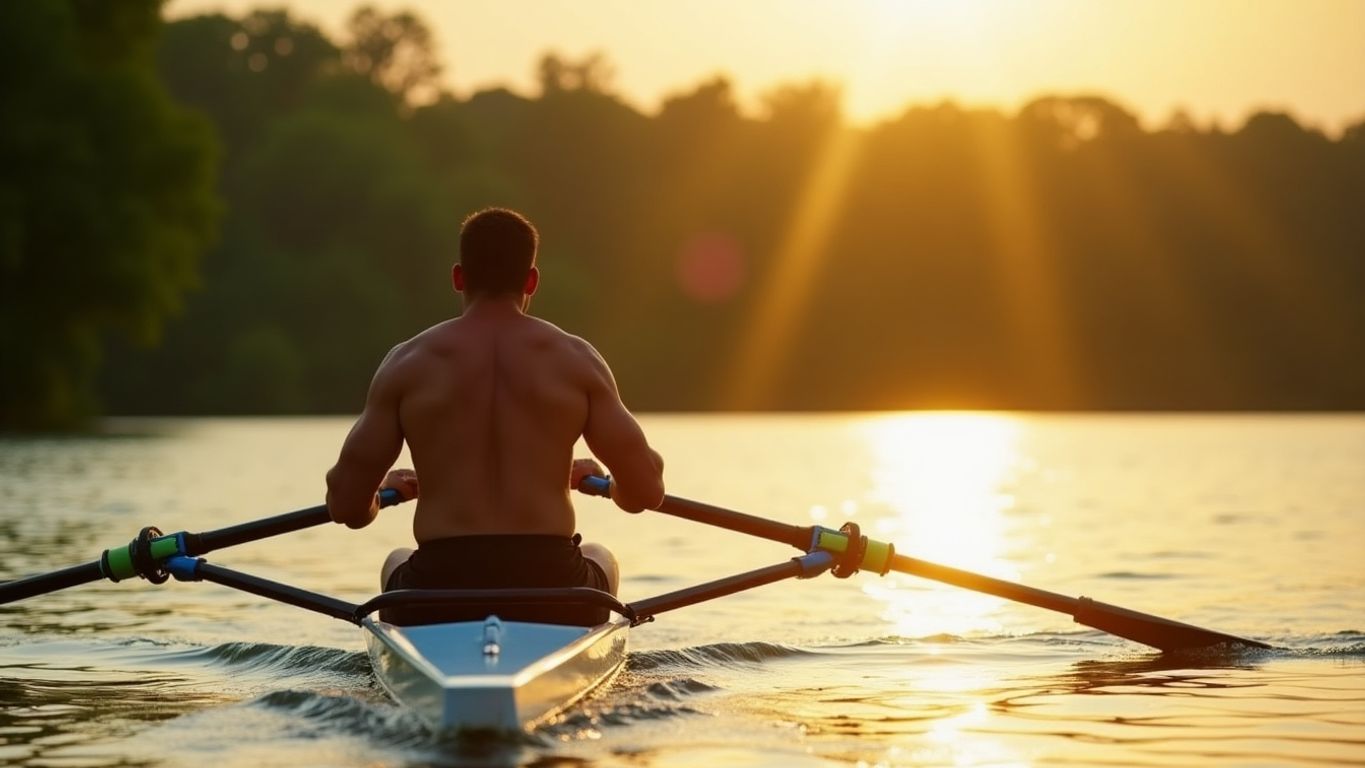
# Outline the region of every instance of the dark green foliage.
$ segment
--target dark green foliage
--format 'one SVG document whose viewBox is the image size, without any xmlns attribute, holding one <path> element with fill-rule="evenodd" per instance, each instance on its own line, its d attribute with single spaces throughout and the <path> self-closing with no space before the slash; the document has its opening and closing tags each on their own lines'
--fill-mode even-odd
<svg viewBox="0 0 1365 768">
<path fill-rule="evenodd" d="M 1269 409 L 1365 409 L 1365 123 L 1331 139 L 1283 114 L 1258 114 L 1232 133 L 1179 120 L 1153 131 L 1118 104 L 1093 96 L 1039 98 L 1014 114 L 944 105 L 914 108 L 865 130 L 844 125 L 837 90 L 817 82 L 776 88 L 757 117 L 743 114 L 723 77 L 667 98 L 658 115 L 644 115 L 611 93 L 612 69 L 600 55 L 574 62 L 548 53 L 537 65 L 542 91 L 532 98 L 497 89 L 461 97 L 415 98 L 433 86 L 432 40 L 419 18 L 361 11 L 342 45 L 282 11 L 180 19 L 163 29 L 156 67 L 174 98 L 210 117 L 221 140 L 222 235 L 200 262 L 200 286 L 153 351 L 116 336 L 100 387 L 115 413 L 355 412 L 387 347 L 459 310 L 447 280 L 463 216 L 496 204 L 523 210 L 541 228 L 543 283 L 532 310 L 593 341 L 611 362 L 630 406 L 655 409 L 919 407 Z M 6 409 L 65 418 L 91 413 L 88 381 L 108 329 L 147 339 L 191 284 L 210 218 L 202 127 L 157 97 L 151 78 L 88 62 L 147 61 L 155 11 L 124 3 L 78 15 L 59 3 L 17 3 L 5 8 L 8 66 L 1 151 L 9 173 L 0 189 Z M 776 339 L 749 338 L 796 267 L 789 249 L 810 247 L 810 279 L 788 297 Z M 828 219 L 824 230 L 793 238 L 813 218 Z M 755 377 L 751 368 L 770 351 L 772 370 Z M 88 41 L 82 29 L 115 30 Z"/>
<path fill-rule="evenodd" d="M 163 347 L 151 355 L 121 349 L 125 364 L 105 376 L 110 398 L 121 411 L 189 413 L 271 413 L 351 410 L 362 400 L 370 374 L 389 346 L 450 313 L 449 291 L 443 279 L 458 228 L 439 183 L 413 139 L 410 121 L 401 116 L 397 95 L 342 65 L 343 54 L 315 29 L 280 12 L 256 12 L 237 22 L 215 15 L 170 24 L 161 66 L 177 97 L 223 120 L 226 161 L 222 193 L 230 211 L 221 243 L 204 257 L 205 289 Z M 213 76 L 179 79 L 180 51 Z M 148 385 L 147 372 L 179 382 L 175 388 Z"/>
<path fill-rule="evenodd" d="M 595 343 L 613 364 L 630 405 L 655 409 L 978 407 L 1047 408 L 1365 408 L 1365 234 L 1365 128 L 1332 141 L 1283 115 L 1258 114 L 1233 134 L 1174 121 L 1168 129 L 1149 131 L 1121 106 L 1094 96 L 1039 98 L 1013 115 L 946 104 L 913 110 L 852 135 L 841 121 L 838 91 L 818 82 L 776 88 L 757 119 L 740 113 L 728 82 L 720 77 L 668 98 L 658 116 L 643 115 L 611 94 L 612 69 L 600 55 L 574 62 L 548 53 L 537 65 L 542 92 L 532 99 L 499 89 L 413 108 L 401 83 L 353 63 L 417 41 L 417 62 L 429 37 L 402 38 L 404 23 L 361 13 L 354 26 L 369 40 L 334 48 L 311 28 L 280 14 L 190 19 L 170 25 L 162 68 L 178 96 L 221 121 L 229 158 L 225 190 L 232 212 L 222 245 L 206 263 L 206 289 L 161 353 L 118 370 L 195 371 L 182 389 L 111 387 L 124 411 L 355 411 L 368 376 L 388 345 L 459 308 L 446 283 L 460 218 L 483 205 L 507 205 L 526 212 L 541 228 L 543 287 L 532 309 Z M 746 335 L 792 265 L 784 253 L 829 147 L 851 135 L 856 143 L 823 240 L 814 244 L 813 278 L 782 320 L 789 329 L 763 387 L 736 391 L 754 350 Z M 284 75 L 250 71 L 241 58 L 283 35 L 308 42 L 311 64 Z M 170 44 L 192 34 L 228 41 L 239 29 L 252 28 L 249 47 Z M 294 356 L 278 375 L 247 370 Z M 207 71 L 181 82 L 176 72 Z"/>
<path fill-rule="evenodd" d="M 111 333 L 144 345 L 158 340 L 164 319 L 181 309 L 183 293 L 197 282 L 197 255 L 211 238 L 218 211 L 212 193 L 215 146 L 208 122 L 170 102 L 152 66 L 160 5 L 153 0 L 112 3 L 36 0 L 0 4 L 0 81 L 4 107 L 0 131 L 0 304 L 1 428 L 67 428 L 80 426 L 98 410 L 92 386 L 104 341 Z"/>
</svg>

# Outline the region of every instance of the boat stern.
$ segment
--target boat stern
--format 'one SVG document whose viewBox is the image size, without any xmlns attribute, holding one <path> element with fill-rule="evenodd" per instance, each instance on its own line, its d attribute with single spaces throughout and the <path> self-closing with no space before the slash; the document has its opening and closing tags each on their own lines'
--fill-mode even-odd
<svg viewBox="0 0 1365 768">
<path fill-rule="evenodd" d="M 478 730 L 513 731 L 531 728 L 565 709 L 616 674 L 625 659 L 628 620 L 619 619 L 590 628 L 525 622 L 503 621 L 494 616 L 482 621 L 401 627 L 372 619 L 365 620 L 369 653 L 376 675 L 392 697 L 412 709 L 436 730 Z"/>
</svg>

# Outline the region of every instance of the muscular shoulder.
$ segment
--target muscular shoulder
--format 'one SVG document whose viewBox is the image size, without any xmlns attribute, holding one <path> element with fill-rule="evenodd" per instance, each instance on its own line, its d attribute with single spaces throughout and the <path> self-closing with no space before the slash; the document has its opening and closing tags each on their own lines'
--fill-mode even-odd
<svg viewBox="0 0 1365 768">
<path fill-rule="evenodd" d="M 381 368 L 392 368 L 400 371 L 420 364 L 422 359 L 440 355 L 447 349 L 457 345 L 460 334 L 457 319 L 446 321 L 430 327 L 418 334 L 392 347 L 385 357 Z"/>
<path fill-rule="evenodd" d="M 553 350 L 555 358 L 577 379 L 588 386 L 594 386 L 610 379 L 611 374 L 603 358 L 587 340 L 565 331 L 552 323 L 536 318 L 529 318 L 535 322 L 535 332 L 547 347 Z"/>
<path fill-rule="evenodd" d="M 590 390 L 609 391 L 615 389 L 615 382 L 609 366 L 597 350 L 586 340 L 566 333 L 565 349 L 572 358 L 574 367 L 586 387 Z"/>
<path fill-rule="evenodd" d="M 380 366 L 380 371 L 400 371 L 404 368 L 410 366 L 413 360 L 424 354 L 429 344 L 429 340 L 423 339 L 425 333 L 399 343 L 392 347 L 386 354 Z"/>
<path fill-rule="evenodd" d="M 402 343 L 390 349 L 376 370 L 370 385 L 368 401 L 374 404 L 395 401 L 401 398 L 404 385 L 406 363 L 409 353 Z"/>
<path fill-rule="evenodd" d="M 572 356 L 581 356 L 585 354 L 595 354 L 590 345 L 583 339 L 567 332 L 548 321 L 528 315 L 524 319 L 524 327 L 526 335 L 533 339 L 538 344 L 551 348 L 555 351 Z"/>
<path fill-rule="evenodd" d="M 422 360 L 431 354 L 433 345 L 439 344 L 439 334 L 435 333 L 440 326 L 435 326 L 392 347 L 385 355 L 375 374 L 375 385 L 390 388 L 402 389 L 404 382 L 410 378 L 414 370 L 423 367 Z"/>
<path fill-rule="evenodd" d="M 601 356 L 597 351 L 587 340 L 558 328 L 547 323 L 557 335 L 557 345 L 565 354 L 570 356 L 581 364 L 595 367 L 603 364 Z"/>
</svg>

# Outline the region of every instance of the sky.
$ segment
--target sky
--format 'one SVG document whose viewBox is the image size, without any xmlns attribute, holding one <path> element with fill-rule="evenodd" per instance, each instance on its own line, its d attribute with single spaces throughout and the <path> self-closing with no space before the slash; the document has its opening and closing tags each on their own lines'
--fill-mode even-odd
<svg viewBox="0 0 1365 768">
<path fill-rule="evenodd" d="M 1039 94 L 1099 93 L 1135 111 L 1147 126 L 1161 125 L 1179 108 L 1203 125 L 1212 120 L 1233 129 L 1257 109 L 1286 110 L 1303 122 L 1332 133 L 1365 119 L 1365 0 L 689 0 L 680 3 L 651 0 L 410 0 L 372 3 L 382 11 L 414 10 L 433 28 L 446 66 L 445 85 L 459 97 L 496 85 L 534 95 L 536 60 L 550 49 L 572 60 L 603 50 L 614 67 L 613 89 L 637 108 L 652 113 L 668 95 L 687 92 L 719 73 L 729 77 L 746 108 L 757 110 L 763 94 L 779 85 L 820 79 L 841 84 L 847 118 L 862 125 L 898 115 L 906 106 L 952 99 L 966 106 L 996 106 L 1011 111 Z M 358 0 L 293 0 L 284 6 L 338 38 Z M 268 3 L 233 0 L 170 0 L 165 9 L 169 18 L 217 10 L 236 15 Z"/>
</svg>

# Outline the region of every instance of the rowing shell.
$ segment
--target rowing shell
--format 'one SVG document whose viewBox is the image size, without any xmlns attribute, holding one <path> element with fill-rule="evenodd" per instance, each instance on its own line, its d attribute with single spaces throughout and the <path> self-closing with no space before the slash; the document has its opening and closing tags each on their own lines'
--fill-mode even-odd
<svg viewBox="0 0 1365 768">
<path fill-rule="evenodd" d="M 393 699 L 415 712 L 437 731 L 491 730 L 496 731 L 530 730 L 556 715 L 614 677 L 626 660 L 628 619 L 618 617 L 593 627 L 583 627 L 501 620 L 494 615 L 485 620 L 401 627 L 368 616 L 362 622 L 375 675 Z"/>
</svg>

